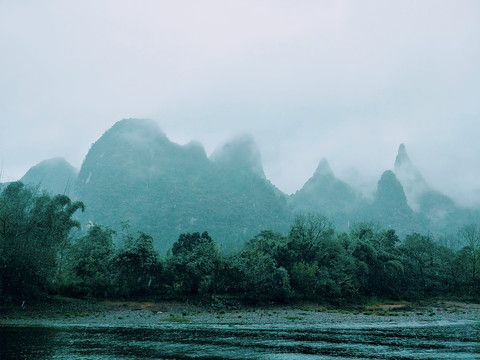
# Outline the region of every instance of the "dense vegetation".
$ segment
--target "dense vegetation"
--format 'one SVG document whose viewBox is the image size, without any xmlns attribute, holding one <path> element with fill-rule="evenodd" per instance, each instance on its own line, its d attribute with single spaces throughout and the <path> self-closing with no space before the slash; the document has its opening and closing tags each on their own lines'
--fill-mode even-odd
<svg viewBox="0 0 480 360">
<path fill-rule="evenodd" d="M 454 249 L 439 245 L 431 236 L 414 233 L 408 234 L 402 242 L 392 229 L 385 230 L 368 223 L 354 223 L 348 231 L 336 231 L 328 218 L 314 214 L 297 216 L 286 234 L 265 230 L 258 233 L 236 252 L 225 254 L 207 232 L 182 233 L 164 259 L 158 254 L 152 237 L 142 232 L 131 232 L 126 223 L 120 235 L 105 225 L 90 225 L 85 232 L 73 231 L 80 225 L 74 218 L 75 213 L 84 209 L 83 202 L 73 202 L 65 195 L 50 196 L 16 182 L 7 186 L 0 194 L 0 294 L 3 301 L 19 301 L 55 294 L 83 297 L 135 297 L 139 296 L 182 297 L 208 297 L 216 295 L 227 295 L 253 302 L 285 302 L 297 299 L 307 299 L 329 301 L 375 296 L 399 299 L 438 296 L 462 296 L 472 298 L 480 296 L 480 228 L 476 223 L 459 228 L 458 237 L 464 242 L 462 247 Z"/>
</svg>

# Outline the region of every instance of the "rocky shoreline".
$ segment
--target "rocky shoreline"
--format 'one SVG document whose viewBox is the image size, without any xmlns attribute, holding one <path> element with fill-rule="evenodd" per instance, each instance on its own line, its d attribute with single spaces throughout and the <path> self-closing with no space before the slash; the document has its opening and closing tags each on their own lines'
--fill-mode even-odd
<svg viewBox="0 0 480 360">
<path fill-rule="evenodd" d="M 337 324 L 400 323 L 410 322 L 421 323 L 471 321 L 480 321 L 480 304 L 450 301 L 408 302 L 395 302 L 383 304 L 350 306 L 343 308 L 333 308 L 311 303 L 302 303 L 290 305 L 277 305 L 251 306 L 221 303 L 201 304 L 171 301 L 90 301 L 74 299 L 69 299 L 30 306 L 10 307 L 0 309 L 0 326 L 117 326 L 121 327 L 150 326 L 163 326 L 180 323 L 189 324 L 248 325 L 285 325 L 293 323 L 309 325 L 320 324 L 333 325 Z"/>
</svg>

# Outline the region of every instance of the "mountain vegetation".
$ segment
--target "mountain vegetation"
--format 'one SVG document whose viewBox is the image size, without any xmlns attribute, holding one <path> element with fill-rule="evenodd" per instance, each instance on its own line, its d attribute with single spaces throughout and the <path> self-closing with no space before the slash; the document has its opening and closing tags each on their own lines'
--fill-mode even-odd
<svg viewBox="0 0 480 360">
<path fill-rule="evenodd" d="M 190 297 L 226 295 L 252 302 L 282 302 L 300 299 L 339 301 L 361 297 L 411 298 L 456 295 L 470 298 L 480 296 L 480 235 L 478 210 L 458 207 L 453 200 L 431 188 L 409 160 L 404 144 L 400 146 L 393 170 L 386 170 L 379 179 L 373 199 L 369 199 L 335 176 L 326 159 L 322 160 L 311 178 L 294 195 L 286 196 L 265 177 L 258 147 L 250 136 L 244 135 L 231 140 L 208 156 L 201 144 L 193 142 L 182 146 L 171 142 L 153 121 L 126 118 L 115 124 L 92 145 L 78 173 L 63 159 L 47 160 L 30 169 L 21 181 L 0 185 L 0 298 L 4 301 L 24 300 L 59 294 L 81 297 L 135 297 L 139 296 Z"/>
<path fill-rule="evenodd" d="M 197 228 L 207 229 L 227 250 L 240 247 L 244 241 L 264 228 L 270 228 L 276 231 L 285 231 L 291 218 L 287 205 L 286 196 L 265 179 L 258 150 L 252 139 L 244 137 L 234 140 L 218 150 L 209 159 L 200 143 L 192 143 L 182 146 L 171 142 L 153 121 L 129 119 L 118 122 L 91 147 L 82 166 L 76 182 L 76 196 L 88 205 L 83 220 L 118 228 L 120 221 L 128 221 L 132 228 L 141 229 L 154 237 L 156 247 L 164 254 L 181 232 L 195 232 Z"/>
<path fill-rule="evenodd" d="M 295 217 L 286 234 L 264 230 L 255 235 L 239 249 L 228 254 L 222 253 L 213 238 L 207 232 L 181 233 L 166 257 L 162 258 L 153 245 L 152 237 L 142 232 L 131 232 L 126 226 L 120 235 L 123 239 L 120 246 L 113 242 L 114 231 L 106 226 L 91 225 L 86 234 L 72 237 L 72 230 L 80 225 L 73 217 L 75 213 L 84 209 L 83 202 L 73 202 L 65 195 L 38 194 L 20 182 L 9 184 L 0 194 L 0 298 L 2 302 L 28 301 L 56 294 L 79 297 L 117 297 L 160 296 L 166 298 L 211 298 L 215 296 L 227 296 L 253 303 L 272 302 L 287 302 L 300 299 L 334 302 L 347 301 L 365 297 L 385 297 L 393 299 L 406 299 L 439 296 L 462 296 L 470 299 L 480 296 L 480 231 L 477 223 L 461 227 L 459 234 L 464 244 L 458 251 L 435 243 L 431 237 L 413 232 L 401 242 L 394 230 L 377 228 L 368 223 L 354 223 L 348 232 L 338 232 L 326 217 L 310 214 Z"/>
<path fill-rule="evenodd" d="M 373 199 L 369 199 L 350 185 L 336 177 L 326 159 L 322 159 L 312 177 L 295 193 L 289 196 L 277 189 L 265 176 L 259 150 L 251 136 L 243 135 L 231 140 L 216 150 L 208 157 L 202 145 L 196 142 L 181 145 L 171 142 L 154 121 L 138 119 L 126 119 L 118 122 L 101 136 L 89 149 L 79 173 L 63 159 L 47 160 L 31 168 L 20 181 L 39 187 L 38 191 L 46 190 L 53 194 L 65 194 L 84 203 L 86 212 L 75 215 L 85 231 L 86 224 L 103 224 L 118 232 L 125 223 L 132 229 L 152 235 L 154 247 L 164 256 L 181 233 L 205 230 L 215 239 L 223 252 L 238 250 L 250 239 L 262 230 L 269 229 L 277 233 L 286 233 L 296 214 L 317 213 L 327 217 L 338 230 L 349 231 L 354 222 L 370 222 L 386 229 L 394 229 L 401 240 L 413 232 L 432 235 L 435 240 L 453 246 L 460 246 L 457 230 L 464 225 L 477 222 L 479 217 L 479 209 L 458 207 L 453 200 L 431 188 L 409 159 L 405 145 L 401 144 L 392 170 L 386 170 L 379 179 Z M 114 243 L 123 241 L 119 235 L 113 235 Z"/>
</svg>

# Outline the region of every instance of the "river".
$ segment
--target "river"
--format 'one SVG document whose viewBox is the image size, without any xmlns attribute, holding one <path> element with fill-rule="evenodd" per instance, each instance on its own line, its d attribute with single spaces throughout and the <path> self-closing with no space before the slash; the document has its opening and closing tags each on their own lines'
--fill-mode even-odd
<svg viewBox="0 0 480 360">
<path fill-rule="evenodd" d="M 0 359 L 90 359 L 94 360 L 115 359 L 303 359 L 367 359 L 480 359 L 480 321 L 465 321 L 411 322 L 407 321 L 394 323 L 383 322 L 346 324 L 303 324 L 293 322 L 289 324 L 204 324 L 176 323 L 134 326 L 70 324 L 41 326 L 0 325 Z"/>
</svg>

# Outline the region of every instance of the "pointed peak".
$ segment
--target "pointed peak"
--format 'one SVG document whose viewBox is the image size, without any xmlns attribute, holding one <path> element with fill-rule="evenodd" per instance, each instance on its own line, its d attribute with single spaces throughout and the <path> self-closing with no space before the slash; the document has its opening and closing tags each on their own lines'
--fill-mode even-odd
<svg viewBox="0 0 480 360">
<path fill-rule="evenodd" d="M 377 185 L 376 202 L 388 203 L 395 204 L 400 204 L 403 206 L 407 206 L 407 201 L 403 186 L 401 184 L 392 170 L 387 170 L 383 172 Z"/>
<path fill-rule="evenodd" d="M 333 176 L 334 175 L 332 170 L 326 158 L 322 158 L 319 163 L 315 172 L 315 175 L 329 175 Z"/>
<path fill-rule="evenodd" d="M 410 163 L 410 159 L 409 158 L 406 150 L 406 146 L 402 143 L 401 143 L 398 149 L 397 155 L 395 161 L 395 165 L 394 163 L 395 168 L 397 168 L 402 165 L 408 163 Z"/>
</svg>

